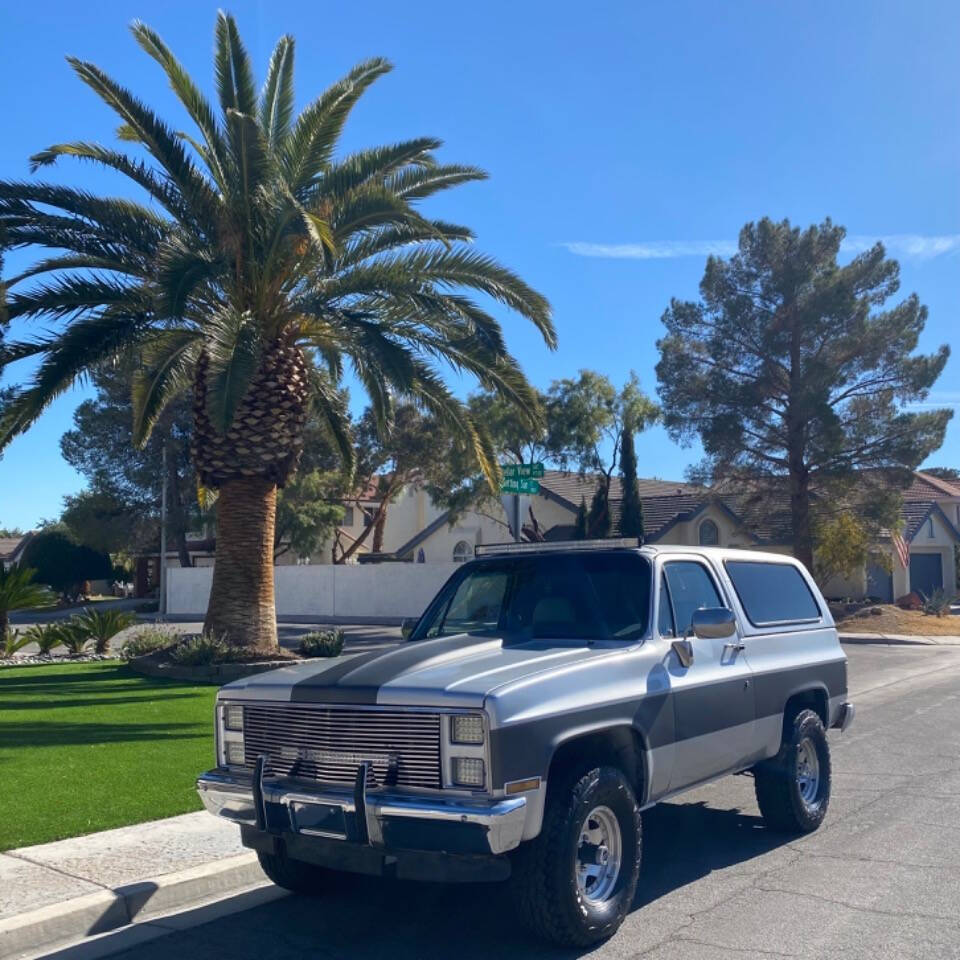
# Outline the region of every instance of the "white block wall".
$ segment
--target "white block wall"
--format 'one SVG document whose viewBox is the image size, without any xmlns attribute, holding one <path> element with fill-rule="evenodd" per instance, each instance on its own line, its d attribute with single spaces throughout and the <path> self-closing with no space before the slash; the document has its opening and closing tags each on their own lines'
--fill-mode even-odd
<svg viewBox="0 0 960 960">
<path fill-rule="evenodd" d="M 320 618 L 398 618 L 419 616 L 449 576 L 458 568 L 458 564 L 451 563 L 395 563 L 355 565 L 325 565 L 279 566 L 274 568 L 277 616 L 312 616 Z M 167 612 L 171 615 L 203 615 L 206 610 L 214 568 L 172 568 L 167 571 Z"/>
</svg>

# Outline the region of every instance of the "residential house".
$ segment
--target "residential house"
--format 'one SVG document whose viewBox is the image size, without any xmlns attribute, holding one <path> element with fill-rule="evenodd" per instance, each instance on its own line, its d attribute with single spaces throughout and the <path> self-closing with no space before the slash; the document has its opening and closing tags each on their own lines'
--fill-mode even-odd
<svg viewBox="0 0 960 960">
<path fill-rule="evenodd" d="M 902 565 L 892 532 L 885 531 L 876 544 L 875 559 L 851 578 L 826 583 L 826 596 L 855 597 L 874 596 L 889 602 L 913 590 L 928 595 L 937 588 L 954 595 L 958 594 L 955 549 L 960 543 L 960 486 L 916 471 L 909 486 L 902 492 L 901 535 L 909 553 L 907 565 Z M 669 481 L 643 479 L 639 481 L 648 543 L 737 547 L 787 553 L 792 549 L 790 509 L 786 495 L 758 499 L 735 491 L 716 492 L 710 489 Z M 589 505 L 600 477 L 548 471 L 541 483 L 540 495 L 530 498 L 530 504 L 549 540 L 567 539 L 572 535 L 576 513 L 582 497 Z M 618 525 L 622 493 L 618 478 L 611 481 L 610 506 L 614 534 Z"/>
<path fill-rule="evenodd" d="M 14 537 L 0 537 L 0 565 L 5 571 L 17 566 L 29 541 L 33 538 L 35 532 L 31 531 Z"/>
</svg>

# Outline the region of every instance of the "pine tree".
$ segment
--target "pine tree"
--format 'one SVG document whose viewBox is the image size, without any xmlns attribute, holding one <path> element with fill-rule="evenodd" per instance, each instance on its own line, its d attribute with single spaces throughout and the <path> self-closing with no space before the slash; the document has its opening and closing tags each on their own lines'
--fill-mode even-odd
<svg viewBox="0 0 960 960">
<path fill-rule="evenodd" d="M 576 516 L 573 539 L 578 540 L 586 540 L 588 536 L 588 513 L 585 498 L 581 496 L 581 501 Z"/>
<path fill-rule="evenodd" d="M 601 481 L 592 499 L 587 518 L 588 539 L 602 539 L 608 537 L 610 532 L 610 516 L 607 490 L 605 482 Z"/>
<path fill-rule="evenodd" d="M 638 537 L 642 543 L 644 536 L 644 523 L 642 502 L 640 497 L 637 473 L 637 466 L 632 429 L 627 427 L 623 430 L 620 465 L 623 489 L 620 524 L 620 534 L 625 537 Z"/>
</svg>

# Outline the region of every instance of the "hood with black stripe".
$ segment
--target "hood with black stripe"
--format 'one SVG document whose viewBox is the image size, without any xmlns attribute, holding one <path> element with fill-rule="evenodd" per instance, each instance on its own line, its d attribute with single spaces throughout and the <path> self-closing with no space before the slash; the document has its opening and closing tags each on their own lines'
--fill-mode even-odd
<svg viewBox="0 0 960 960">
<path fill-rule="evenodd" d="M 223 688 L 222 695 L 231 699 L 268 700 L 286 702 L 405 706 L 478 707 L 495 689 L 512 685 L 546 671 L 569 667 L 577 663 L 611 655 L 610 647 L 586 645 L 583 641 L 535 641 L 507 644 L 500 638 L 478 637 L 464 634 L 404 643 L 390 649 L 349 655 L 331 661 L 322 659 L 297 664 L 234 681 Z"/>
</svg>

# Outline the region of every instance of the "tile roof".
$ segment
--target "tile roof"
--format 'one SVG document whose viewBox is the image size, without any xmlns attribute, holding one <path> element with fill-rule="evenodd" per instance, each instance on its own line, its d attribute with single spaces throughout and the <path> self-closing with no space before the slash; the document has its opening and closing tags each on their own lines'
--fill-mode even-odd
<svg viewBox="0 0 960 960">
<path fill-rule="evenodd" d="M 583 498 L 589 504 L 600 481 L 600 474 L 584 474 L 553 470 L 548 470 L 540 481 L 541 490 L 545 490 L 555 498 L 559 498 L 575 510 Z M 702 489 L 692 485 L 676 481 L 668 481 L 655 478 L 640 478 L 638 481 L 641 497 L 656 496 L 666 496 L 697 491 Z M 619 476 L 612 476 L 611 480 L 610 499 L 611 503 L 622 499 L 622 485 Z"/>
<path fill-rule="evenodd" d="M 33 532 L 29 532 L 17 537 L 6 537 L 0 538 L 0 561 L 7 562 L 14 560 L 29 539 L 33 536 Z"/>
</svg>

